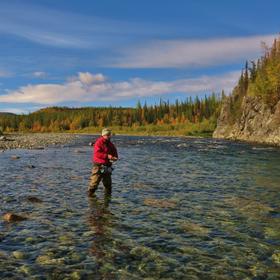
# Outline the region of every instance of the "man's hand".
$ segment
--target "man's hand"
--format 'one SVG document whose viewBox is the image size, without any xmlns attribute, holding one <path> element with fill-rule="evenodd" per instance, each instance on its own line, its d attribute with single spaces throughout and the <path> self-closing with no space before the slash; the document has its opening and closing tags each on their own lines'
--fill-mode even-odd
<svg viewBox="0 0 280 280">
<path fill-rule="evenodd" d="M 117 161 L 118 159 L 118 158 L 113 156 L 109 154 L 108 155 L 108 159 L 113 161 Z"/>
</svg>

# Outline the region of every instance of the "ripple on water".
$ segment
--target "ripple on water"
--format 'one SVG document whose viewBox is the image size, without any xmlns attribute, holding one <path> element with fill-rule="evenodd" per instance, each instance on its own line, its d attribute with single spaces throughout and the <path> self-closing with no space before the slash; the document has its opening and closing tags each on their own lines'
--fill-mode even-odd
<svg viewBox="0 0 280 280">
<path fill-rule="evenodd" d="M 121 159 L 115 166 L 113 177 L 113 198 L 104 197 L 102 185 L 98 190 L 96 199 L 88 200 L 86 194 L 91 168 L 91 147 L 86 146 L 92 140 L 90 136 L 83 136 L 75 143 L 64 147 L 30 151 L 25 150 L 9 151 L 0 154 L 0 215 L 10 212 L 27 216 L 28 220 L 12 223 L 0 222 L 0 274 L 3 279 L 39 279 L 43 276 L 47 279 L 187 279 L 215 279 L 278 279 L 280 272 L 279 176 L 280 172 L 280 151 L 275 148 L 255 147 L 247 144 L 209 139 L 172 138 L 164 137 L 135 137 L 117 136 L 114 140 L 118 147 Z M 17 160 L 10 159 L 14 155 L 18 156 Z"/>
</svg>

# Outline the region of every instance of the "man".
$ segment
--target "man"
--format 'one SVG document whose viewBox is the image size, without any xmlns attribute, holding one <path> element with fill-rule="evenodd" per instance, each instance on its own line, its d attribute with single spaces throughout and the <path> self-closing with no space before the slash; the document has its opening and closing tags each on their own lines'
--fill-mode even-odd
<svg viewBox="0 0 280 280">
<path fill-rule="evenodd" d="M 92 173 L 88 190 L 88 195 L 93 198 L 95 191 L 96 191 L 101 180 L 102 180 L 103 184 L 105 188 L 105 194 L 110 195 L 112 191 L 112 181 L 111 177 L 112 169 L 112 162 L 117 161 L 118 159 L 118 155 L 117 150 L 113 143 L 110 141 L 112 133 L 110 129 L 104 128 L 102 131 L 102 136 L 97 139 L 94 145 L 93 158 L 93 166 Z"/>
</svg>

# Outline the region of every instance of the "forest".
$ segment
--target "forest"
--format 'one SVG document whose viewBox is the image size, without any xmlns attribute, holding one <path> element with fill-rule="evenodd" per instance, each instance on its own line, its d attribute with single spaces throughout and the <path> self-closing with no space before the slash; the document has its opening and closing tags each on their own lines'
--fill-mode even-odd
<svg viewBox="0 0 280 280">
<path fill-rule="evenodd" d="M 0 114 L 0 126 L 4 132 L 98 132 L 103 127 L 113 127 L 115 132 L 120 133 L 147 134 L 180 134 L 184 135 L 201 134 L 211 134 L 215 128 L 217 118 L 224 93 L 220 95 L 214 93 L 203 98 L 196 97 L 194 98 L 190 97 L 183 101 L 177 100 L 173 103 L 161 99 L 158 104 L 152 105 L 142 104 L 139 100 L 135 108 L 113 107 L 85 107 L 81 108 L 53 107 L 45 108 L 26 115 L 5 114 L 5 113 Z"/>
<path fill-rule="evenodd" d="M 274 40 L 271 49 L 263 43 L 262 46 L 264 53 L 262 57 L 255 61 L 250 61 L 250 63 L 247 61 L 239 79 L 238 82 L 229 98 L 232 120 L 233 124 L 241 115 L 240 111 L 241 109 L 241 104 L 244 96 L 253 96 L 259 98 L 260 102 L 264 102 L 271 107 L 272 111 L 280 99 L 280 37 Z"/>
</svg>

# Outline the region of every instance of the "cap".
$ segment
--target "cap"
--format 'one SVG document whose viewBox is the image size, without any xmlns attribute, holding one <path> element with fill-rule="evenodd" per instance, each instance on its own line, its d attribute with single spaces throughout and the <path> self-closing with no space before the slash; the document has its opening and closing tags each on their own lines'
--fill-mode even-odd
<svg viewBox="0 0 280 280">
<path fill-rule="evenodd" d="M 112 133 L 110 129 L 106 128 L 105 127 L 102 131 L 102 136 L 109 135 L 113 134 Z"/>
</svg>

